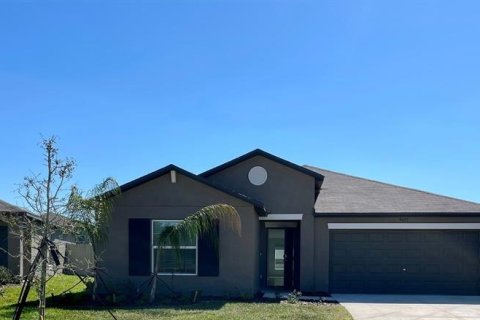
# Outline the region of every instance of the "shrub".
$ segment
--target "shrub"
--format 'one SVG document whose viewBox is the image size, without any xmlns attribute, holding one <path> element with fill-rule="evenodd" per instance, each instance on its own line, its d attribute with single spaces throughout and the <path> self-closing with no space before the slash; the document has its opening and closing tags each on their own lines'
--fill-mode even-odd
<svg viewBox="0 0 480 320">
<path fill-rule="evenodd" d="M 5 267 L 4 266 L 0 266 L 0 284 L 5 284 L 16 283 L 17 281 L 16 277 Z"/>
<path fill-rule="evenodd" d="M 303 294 L 300 291 L 294 290 L 292 292 L 287 295 L 287 302 L 293 304 L 298 303 L 299 299 L 299 297 Z"/>
</svg>

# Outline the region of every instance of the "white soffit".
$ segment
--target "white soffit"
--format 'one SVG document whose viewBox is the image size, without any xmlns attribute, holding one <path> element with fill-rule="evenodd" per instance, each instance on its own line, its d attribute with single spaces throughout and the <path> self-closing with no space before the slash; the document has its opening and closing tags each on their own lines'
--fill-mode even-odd
<svg viewBox="0 0 480 320">
<path fill-rule="evenodd" d="M 270 214 L 267 216 L 263 216 L 259 217 L 259 220 L 276 221 L 302 220 L 303 214 Z"/>
<path fill-rule="evenodd" d="M 480 230 L 480 223 L 328 223 L 328 229 L 335 230 L 335 229 L 350 230 L 418 230 Z"/>
</svg>

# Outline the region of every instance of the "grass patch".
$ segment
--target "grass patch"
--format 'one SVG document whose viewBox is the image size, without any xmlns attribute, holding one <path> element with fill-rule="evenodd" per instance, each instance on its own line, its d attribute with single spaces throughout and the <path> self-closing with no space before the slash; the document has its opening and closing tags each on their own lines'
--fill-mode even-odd
<svg viewBox="0 0 480 320">
<path fill-rule="evenodd" d="M 253 302 L 212 301 L 202 301 L 196 304 L 147 306 L 135 307 L 115 307 L 114 312 L 118 319 L 145 320 L 151 320 L 160 318 L 181 320 L 185 319 L 230 319 L 235 320 L 246 319 L 315 319 L 338 320 L 351 320 L 349 313 L 340 305 L 312 305 L 289 304 Z M 82 284 L 73 289 L 67 298 L 58 299 L 54 298 L 66 289 L 74 285 L 79 279 L 74 276 L 61 275 L 53 278 L 47 283 L 47 320 L 68 320 L 73 319 L 86 320 L 111 319 L 108 313 L 100 307 L 85 303 L 85 288 Z M 7 286 L 0 297 L 0 319 L 10 319 L 14 311 L 16 302 L 20 291 L 20 286 Z M 37 319 L 36 302 L 38 296 L 34 289 L 29 293 L 28 304 L 21 319 Z"/>
</svg>

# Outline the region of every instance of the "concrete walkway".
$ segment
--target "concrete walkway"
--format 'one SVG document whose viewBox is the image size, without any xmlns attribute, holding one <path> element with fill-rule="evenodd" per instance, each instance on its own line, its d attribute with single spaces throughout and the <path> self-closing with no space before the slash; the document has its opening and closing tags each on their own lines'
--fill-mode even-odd
<svg viewBox="0 0 480 320">
<path fill-rule="evenodd" d="M 480 296 L 442 296 L 420 295 L 386 295 L 334 294 L 333 297 L 343 305 L 348 310 L 355 320 L 381 320 L 450 320 L 467 320 L 480 319 Z"/>
</svg>

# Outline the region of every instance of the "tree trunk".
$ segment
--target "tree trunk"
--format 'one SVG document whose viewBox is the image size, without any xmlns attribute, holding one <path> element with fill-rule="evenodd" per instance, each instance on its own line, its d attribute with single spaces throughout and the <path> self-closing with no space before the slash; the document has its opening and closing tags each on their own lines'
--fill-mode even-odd
<svg viewBox="0 0 480 320">
<path fill-rule="evenodd" d="M 96 253 L 99 252 L 99 248 L 97 247 L 97 243 L 93 234 L 94 233 L 89 233 L 89 236 L 91 240 L 91 242 L 93 253 L 93 277 L 92 296 L 92 300 L 94 303 L 97 299 L 98 283 L 98 277 L 100 276 L 98 270 L 99 266 L 100 258 L 99 254 Z M 96 216 L 96 221 L 98 221 L 98 219 Z"/>
<path fill-rule="evenodd" d="M 154 303 L 156 297 L 157 283 L 158 271 L 160 259 L 161 250 L 160 246 L 158 246 L 157 253 L 155 257 L 155 265 L 154 272 L 152 276 L 153 277 L 152 282 L 149 300 L 149 303 L 152 304 Z"/>
<path fill-rule="evenodd" d="M 154 303 L 156 297 L 157 281 L 157 274 L 152 274 L 153 280 L 152 278 L 152 283 L 149 300 L 149 303 L 152 304 Z"/>
<path fill-rule="evenodd" d="M 48 173 L 46 185 L 46 206 L 45 219 L 43 229 L 43 237 L 40 246 L 42 262 L 41 265 L 41 269 L 39 291 L 39 320 L 45 320 L 46 300 L 46 289 L 47 273 L 48 243 L 47 244 L 49 233 L 49 220 L 51 209 L 52 203 L 52 199 L 50 194 L 51 190 L 52 177 L 53 173 L 52 168 L 52 146 L 50 145 L 47 149 L 47 163 Z"/>
<path fill-rule="evenodd" d="M 42 244 L 40 249 L 41 251 L 42 262 L 41 263 L 40 277 L 38 293 L 39 297 L 39 307 L 38 305 L 39 320 L 45 320 L 46 298 L 46 289 L 47 267 L 47 256 L 48 252 L 47 249 L 47 245 L 44 244 L 42 239 Z"/>
<path fill-rule="evenodd" d="M 92 290 L 92 301 L 94 302 L 96 301 L 97 289 L 98 284 L 97 286 L 98 281 L 97 279 L 98 275 L 96 271 L 94 273 L 94 278 Z"/>
</svg>

